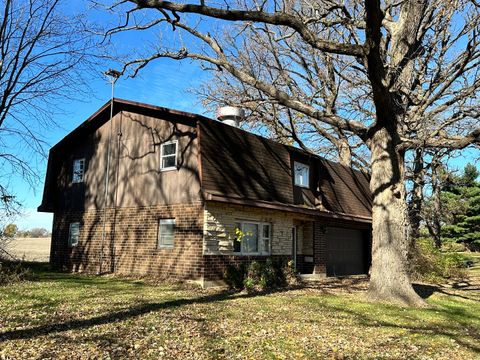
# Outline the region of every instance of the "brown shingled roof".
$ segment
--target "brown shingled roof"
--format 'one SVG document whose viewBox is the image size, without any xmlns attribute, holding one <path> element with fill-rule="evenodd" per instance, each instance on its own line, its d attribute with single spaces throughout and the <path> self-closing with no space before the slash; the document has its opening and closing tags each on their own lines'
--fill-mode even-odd
<svg viewBox="0 0 480 360">
<path fill-rule="evenodd" d="M 227 198 L 248 200 L 306 207 L 330 212 L 346 214 L 359 217 L 370 218 L 372 204 L 368 176 L 361 172 L 290 146 L 280 144 L 276 142 L 214 120 L 199 120 L 202 164 L 202 183 L 204 191 L 217 197 L 222 196 Z M 310 164 L 310 189 L 300 188 L 293 185 L 292 166 L 294 161 Z"/>
</svg>

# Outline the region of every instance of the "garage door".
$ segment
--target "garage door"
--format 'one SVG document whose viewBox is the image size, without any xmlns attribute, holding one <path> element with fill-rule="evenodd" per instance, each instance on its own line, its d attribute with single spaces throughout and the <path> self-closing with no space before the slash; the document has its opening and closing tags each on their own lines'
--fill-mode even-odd
<svg viewBox="0 0 480 360">
<path fill-rule="evenodd" d="M 327 266 L 327 276 L 337 276 L 363 274 L 367 271 L 366 266 L 367 256 L 366 252 L 368 248 L 362 231 L 358 230 L 338 228 L 327 228 L 327 233 L 326 233 L 328 253 Z"/>
</svg>

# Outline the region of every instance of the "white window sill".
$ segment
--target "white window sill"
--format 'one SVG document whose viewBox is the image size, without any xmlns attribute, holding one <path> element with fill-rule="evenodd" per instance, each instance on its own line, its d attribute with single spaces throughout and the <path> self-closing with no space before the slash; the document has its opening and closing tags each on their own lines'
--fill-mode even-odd
<svg viewBox="0 0 480 360">
<path fill-rule="evenodd" d="M 233 252 L 233 255 L 238 256 L 270 256 L 271 254 L 272 253 L 268 253 L 262 252 L 264 253 L 259 252 L 255 253 L 245 253 Z"/>
<path fill-rule="evenodd" d="M 174 167 L 162 168 L 161 171 L 162 172 L 177 170 L 179 169 L 175 166 Z"/>
</svg>

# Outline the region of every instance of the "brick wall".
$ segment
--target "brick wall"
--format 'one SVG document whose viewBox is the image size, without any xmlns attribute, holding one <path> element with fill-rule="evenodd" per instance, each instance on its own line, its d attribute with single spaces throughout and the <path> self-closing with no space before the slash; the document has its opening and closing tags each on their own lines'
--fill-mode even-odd
<svg viewBox="0 0 480 360">
<path fill-rule="evenodd" d="M 314 265 L 313 272 L 315 274 L 326 274 L 327 252 L 327 243 L 325 235 L 325 223 L 321 221 L 315 221 L 313 225 L 313 261 Z"/>
<path fill-rule="evenodd" d="M 216 281 L 221 279 L 229 265 L 247 264 L 253 261 L 264 261 L 269 257 L 287 261 L 292 259 L 292 227 L 297 225 L 298 250 L 303 249 L 303 243 L 311 244 L 311 239 L 303 242 L 304 226 L 311 228 L 311 218 L 305 215 L 253 207 L 213 202 L 207 202 L 205 208 L 205 215 L 204 244 L 203 248 L 204 258 L 204 281 Z M 235 238 L 235 226 L 238 221 L 246 221 L 270 223 L 272 227 L 271 250 L 271 256 L 261 255 L 257 256 L 233 255 L 233 242 Z M 312 236 L 312 231 L 307 229 L 306 234 Z"/>
<path fill-rule="evenodd" d="M 329 227 L 341 227 L 359 229 L 369 229 L 370 225 L 335 219 L 315 219 L 305 215 L 274 210 L 216 202 L 207 202 L 205 207 L 204 220 L 205 225 L 203 250 L 204 256 L 205 281 L 217 280 L 230 264 L 248 263 L 254 260 L 261 261 L 265 260 L 267 256 L 252 256 L 234 255 L 233 250 L 233 242 L 235 238 L 235 231 L 236 222 L 241 221 L 267 222 L 272 224 L 271 256 L 287 259 L 291 259 L 292 251 L 292 227 L 297 226 L 297 268 L 301 273 L 325 275 L 326 271 L 328 250 L 327 246 L 326 233 Z"/>
<path fill-rule="evenodd" d="M 128 208 L 109 209 L 107 213 L 106 234 L 103 249 L 102 272 L 114 272 L 120 274 L 152 275 L 165 278 L 216 281 L 222 278 L 228 265 L 267 260 L 268 256 L 246 256 L 233 254 L 233 244 L 235 223 L 239 220 L 272 223 L 271 257 L 290 261 L 292 252 L 291 231 L 292 226 L 297 226 L 298 243 L 297 268 L 304 273 L 325 274 L 328 248 L 325 233 L 329 226 L 368 229 L 370 225 L 356 224 L 348 222 L 307 218 L 300 214 L 221 203 L 207 202 L 204 208 L 201 203 Z M 103 211 L 88 210 L 84 212 L 55 213 L 51 249 L 51 262 L 53 266 L 73 271 L 98 273 L 100 266 L 100 254 L 103 224 Z M 157 249 L 158 223 L 159 218 L 176 218 L 174 249 Z M 73 222 L 80 222 L 80 234 L 78 246 L 68 248 L 69 225 Z"/>
<path fill-rule="evenodd" d="M 109 209 L 107 213 L 106 234 L 103 249 L 103 272 L 113 272 L 121 274 L 150 274 L 161 277 L 180 279 L 200 279 L 203 275 L 202 243 L 203 237 L 203 207 L 201 203 L 191 204 L 165 205 L 144 207 Z M 84 212 L 55 213 L 51 249 L 51 262 L 53 266 L 80 272 L 98 272 L 100 267 L 101 244 L 103 224 L 103 211 L 89 210 Z M 159 218 L 175 218 L 175 224 L 174 249 L 157 249 L 158 223 Z M 69 225 L 73 222 L 80 222 L 80 234 L 78 246 L 68 248 Z"/>
</svg>

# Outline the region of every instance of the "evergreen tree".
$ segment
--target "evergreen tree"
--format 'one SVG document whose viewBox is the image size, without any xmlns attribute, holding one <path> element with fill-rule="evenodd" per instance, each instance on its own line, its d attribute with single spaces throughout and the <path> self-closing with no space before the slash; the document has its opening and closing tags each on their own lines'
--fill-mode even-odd
<svg viewBox="0 0 480 360">
<path fill-rule="evenodd" d="M 480 184 L 477 180 L 479 173 L 478 169 L 473 164 L 467 164 L 461 177 L 457 177 L 442 191 L 442 201 L 445 209 L 442 230 L 441 231 L 443 242 L 462 242 L 471 249 L 480 249 Z"/>
</svg>

